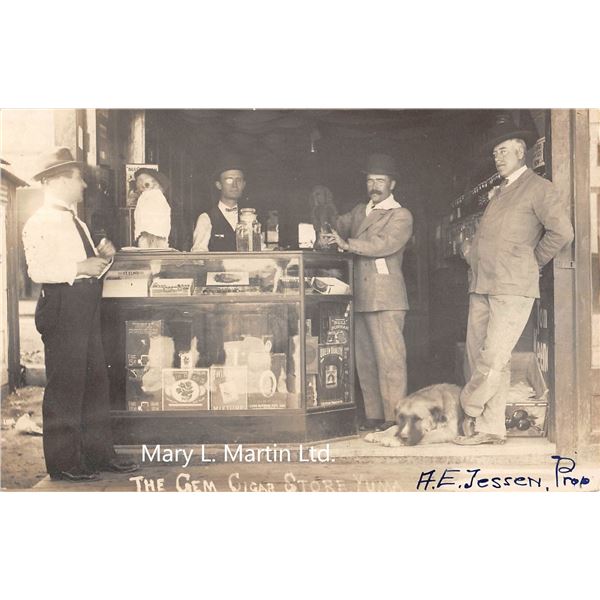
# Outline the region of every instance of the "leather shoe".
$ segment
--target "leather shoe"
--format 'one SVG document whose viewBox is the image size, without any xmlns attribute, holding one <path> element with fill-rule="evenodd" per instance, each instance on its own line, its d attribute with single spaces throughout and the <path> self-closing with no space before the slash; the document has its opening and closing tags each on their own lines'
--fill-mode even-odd
<svg viewBox="0 0 600 600">
<path fill-rule="evenodd" d="M 138 464 L 132 461 L 125 461 L 113 460 L 99 468 L 103 471 L 107 471 L 119 473 L 130 473 L 138 471 L 140 467 Z"/>
<path fill-rule="evenodd" d="M 394 421 L 385 421 L 377 426 L 376 425 L 375 431 L 379 432 L 384 431 L 388 429 L 396 424 Z"/>
<path fill-rule="evenodd" d="M 381 420 L 371 419 L 366 419 L 359 427 L 359 431 L 370 431 L 377 430 L 377 428 L 381 422 Z"/>
<path fill-rule="evenodd" d="M 459 436 L 453 440 L 455 444 L 467 446 L 474 445 L 490 444 L 494 445 L 503 444 L 506 442 L 506 438 L 502 436 L 494 434 L 477 432 L 470 436 Z"/>
<path fill-rule="evenodd" d="M 99 475 L 95 473 L 72 471 L 63 471 L 58 473 L 49 475 L 52 480 L 61 480 L 73 482 L 80 482 L 95 481 L 100 479 Z"/>
</svg>

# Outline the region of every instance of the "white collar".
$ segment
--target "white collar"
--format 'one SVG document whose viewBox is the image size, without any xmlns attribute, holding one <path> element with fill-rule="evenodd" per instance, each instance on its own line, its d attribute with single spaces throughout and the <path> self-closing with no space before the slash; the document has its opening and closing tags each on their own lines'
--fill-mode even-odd
<svg viewBox="0 0 600 600">
<path fill-rule="evenodd" d="M 225 203 L 220 200 L 219 199 L 218 206 L 218 207 L 223 214 L 232 214 L 235 212 L 234 211 L 230 209 L 234 207 L 228 207 Z M 237 204 L 235 208 L 239 208 Z"/>
<path fill-rule="evenodd" d="M 507 177 L 506 178 L 506 186 L 508 186 L 515 182 L 527 169 L 527 165 L 525 165 L 520 168 L 512 173 Z"/>
<path fill-rule="evenodd" d="M 402 207 L 399 203 L 395 201 L 393 194 L 390 194 L 385 200 L 381 201 L 375 205 L 373 203 L 370 199 L 366 208 L 368 214 L 372 210 L 387 210 Z"/>
<path fill-rule="evenodd" d="M 48 190 L 46 190 L 44 196 L 44 205 L 46 208 L 50 208 L 53 206 L 57 206 L 65 208 L 71 212 L 71 213 L 76 214 L 76 208 L 68 204 Z"/>
</svg>

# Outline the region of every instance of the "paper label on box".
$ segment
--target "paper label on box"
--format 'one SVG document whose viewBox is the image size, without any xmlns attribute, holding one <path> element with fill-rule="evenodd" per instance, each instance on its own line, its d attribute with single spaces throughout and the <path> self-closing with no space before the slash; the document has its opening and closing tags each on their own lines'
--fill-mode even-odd
<svg viewBox="0 0 600 600">
<path fill-rule="evenodd" d="M 163 369 L 162 374 L 162 392 L 163 410 L 177 410 L 184 409 L 209 410 L 209 369 Z"/>
<path fill-rule="evenodd" d="M 211 395 L 211 410 L 245 410 L 248 406 L 247 392 L 248 388 L 247 377 L 247 366 L 210 366 Z"/>
<path fill-rule="evenodd" d="M 154 320 L 152 321 L 126 321 L 126 367 L 146 367 L 149 361 L 150 343 L 151 338 L 161 336 L 163 332 L 163 320 Z"/>
</svg>

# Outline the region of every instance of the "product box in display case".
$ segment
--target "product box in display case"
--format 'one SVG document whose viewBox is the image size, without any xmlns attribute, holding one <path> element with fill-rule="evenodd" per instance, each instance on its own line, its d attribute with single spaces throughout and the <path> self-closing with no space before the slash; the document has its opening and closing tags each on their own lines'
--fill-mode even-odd
<svg viewBox="0 0 600 600">
<path fill-rule="evenodd" d="M 191 296 L 194 291 L 194 280 L 191 278 L 180 278 L 176 279 L 168 278 L 155 278 L 150 287 L 150 297 L 166 297 Z"/>
<path fill-rule="evenodd" d="M 139 321 L 126 321 L 126 366 L 130 368 L 135 368 L 144 367 L 148 364 L 151 338 L 157 337 L 163 335 L 164 325 L 163 320 Z"/>
<path fill-rule="evenodd" d="M 210 367 L 210 386 L 211 410 L 246 410 L 248 407 L 248 399 L 247 366 L 216 366 L 214 365 Z"/>
<path fill-rule="evenodd" d="M 318 349 L 319 357 L 319 369 L 317 385 L 317 404 L 320 406 L 342 402 L 349 401 L 350 396 L 349 383 L 349 347 L 342 344 L 320 344 Z"/>
<path fill-rule="evenodd" d="M 322 294 L 333 294 L 342 295 L 349 294 L 350 288 L 348 284 L 334 277 L 315 277 L 310 280 L 310 287 L 316 292 Z"/>
<path fill-rule="evenodd" d="M 305 368 L 307 374 L 317 374 L 318 370 L 318 356 L 319 338 L 315 336 L 310 336 L 306 335 L 305 340 Z"/>
<path fill-rule="evenodd" d="M 248 409 L 282 408 L 286 408 L 288 395 L 287 384 L 287 374 L 286 370 L 287 360 L 286 355 L 282 353 L 278 353 L 270 355 L 270 368 L 262 370 L 255 371 L 251 369 L 252 361 L 249 361 L 248 372 Z"/>
<path fill-rule="evenodd" d="M 147 297 L 148 295 L 151 276 L 151 269 L 128 270 L 122 269 L 115 270 L 110 269 L 103 280 L 102 296 L 111 298 L 132 297 Z"/>
<path fill-rule="evenodd" d="M 144 368 L 136 368 L 134 369 L 127 369 L 126 380 L 126 406 L 128 411 L 142 412 L 151 411 L 160 411 L 162 407 L 162 392 L 160 386 L 153 385 L 144 380 L 144 376 L 148 374 Z"/>
<path fill-rule="evenodd" d="M 163 410 L 209 410 L 210 404 L 209 369 L 197 369 L 163 369 L 162 374 L 162 404 Z"/>
<path fill-rule="evenodd" d="M 349 319 L 346 317 L 329 317 L 329 320 L 325 343 L 330 344 L 348 344 L 349 338 Z"/>
</svg>

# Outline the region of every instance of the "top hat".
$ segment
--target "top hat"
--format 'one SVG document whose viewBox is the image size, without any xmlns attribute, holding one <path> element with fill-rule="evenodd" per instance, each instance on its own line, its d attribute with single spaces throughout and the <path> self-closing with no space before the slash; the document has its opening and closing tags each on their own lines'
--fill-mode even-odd
<svg viewBox="0 0 600 600">
<path fill-rule="evenodd" d="M 220 175 L 224 172 L 230 170 L 239 170 L 243 172 L 245 171 L 245 167 L 243 159 L 239 155 L 232 153 L 223 153 L 218 158 L 213 171 L 212 177 L 215 181 L 219 179 Z"/>
<path fill-rule="evenodd" d="M 154 178 L 161 186 L 165 192 L 168 192 L 170 187 L 170 182 L 167 176 L 155 169 L 143 167 L 135 171 L 134 175 L 134 179 L 137 179 L 138 176 L 142 174 L 146 174 Z"/>
<path fill-rule="evenodd" d="M 524 128 L 518 127 L 510 117 L 506 115 L 497 116 L 496 124 L 488 131 L 487 140 L 482 147 L 482 152 L 487 155 L 491 154 L 495 146 L 509 139 L 520 139 L 524 141 L 529 148 L 537 139 L 537 135 L 534 131 Z"/>
<path fill-rule="evenodd" d="M 57 147 L 43 155 L 40 159 L 39 164 L 40 171 L 33 175 L 33 179 L 38 181 L 53 175 L 57 175 L 62 171 L 72 167 L 82 168 L 83 163 L 74 159 L 72 154 L 68 147 Z"/>
<path fill-rule="evenodd" d="M 390 155 L 384 154 L 370 154 L 367 159 L 366 169 L 362 172 L 369 174 L 380 174 L 395 177 L 400 176 L 394 159 Z"/>
</svg>

